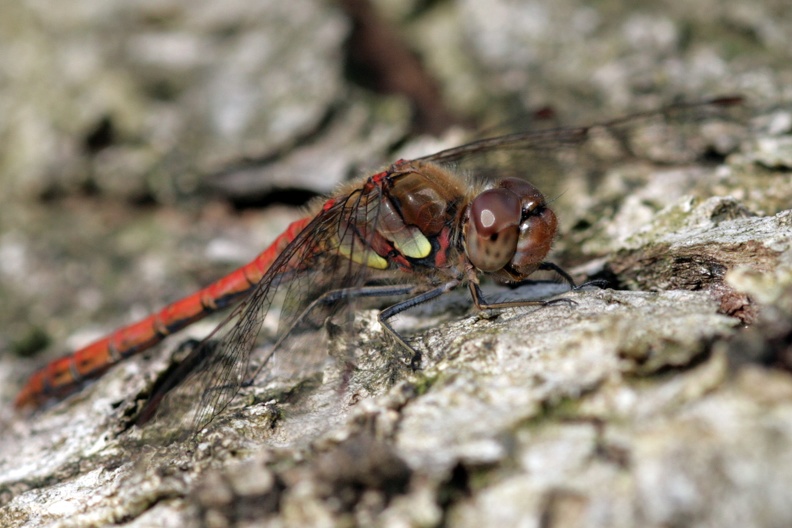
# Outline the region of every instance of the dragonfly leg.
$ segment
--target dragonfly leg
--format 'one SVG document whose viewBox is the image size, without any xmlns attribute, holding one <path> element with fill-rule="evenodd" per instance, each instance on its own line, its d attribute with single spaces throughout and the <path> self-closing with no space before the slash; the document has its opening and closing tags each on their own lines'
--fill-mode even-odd
<svg viewBox="0 0 792 528">
<path fill-rule="evenodd" d="M 469 281 L 469 288 L 471 296 L 477 309 L 482 310 L 532 306 L 549 306 L 564 303 L 570 305 L 576 305 L 575 301 L 564 298 L 545 300 L 523 300 L 499 302 L 490 302 L 485 299 L 480 287 L 476 282 Z"/>
<path fill-rule="evenodd" d="M 433 289 L 395 304 L 380 312 L 378 319 L 381 324 L 399 345 L 412 354 L 410 362 L 410 367 L 414 370 L 419 370 L 421 364 L 422 354 L 409 344 L 405 340 L 391 325 L 388 320 L 398 314 L 416 306 L 422 304 L 438 297 L 457 287 L 461 281 L 457 279 L 453 279 Z"/>
<path fill-rule="evenodd" d="M 165 396 L 191 373 L 207 360 L 211 360 L 218 352 L 216 348 L 217 344 L 209 337 L 200 342 L 191 339 L 187 345 L 193 349 L 172 371 L 163 376 L 161 380 L 156 383 L 148 400 L 143 409 L 139 414 L 135 423 L 142 425 L 149 421 L 155 414 L 160 403 Z M 247 381 L 243 381 L 242 386 L 249 386 L 253 384 L 269 360 L 280 347 L 285 339 L 306 319 L 315 308 L 321 305 L 329 305 L 342 300 L 359 297 L 392 296 L 407 295 L 416 291 L 415 285 L 386 285 L 337 289 L 326 292 L 309 304 L 284 333 L 274 345 L 270 353 Z M 225 384 L 211 390 L 228 390 L 231 385 Z"/>
<path fill-rule="evenodd" d="M 311 312 L 319 306 L 330 305 L 343 300 L 364 297 L 379 297 L 408 295 L 416 291 L 416 287 L 412 285 L 385 285 L 381 286 L 371 286 L 342 288 L 325 292 L 309 304 L 275 343 L 269 354 L 244 385 L 248 386 L 253 384 L 269 360 L 280 347 L 285 339 L 309 316 Z M 390 333 L 395 333 L 388 325 L 384 325 Z"/>
<path fill-rule="evenodd" d="M 578 290 L 589 286 L 593 286 L 603 288 L 609 286 L 609 281 L 602 279 L 598 279 L 586 282 L 578 286 L 573 279 L 564 269 L 552 262 L 542 262 L 539 266 L 539 270 L 552 271 L 559 275 L 567 284 L 569 284 L 572 290 Z"/>
</svg>

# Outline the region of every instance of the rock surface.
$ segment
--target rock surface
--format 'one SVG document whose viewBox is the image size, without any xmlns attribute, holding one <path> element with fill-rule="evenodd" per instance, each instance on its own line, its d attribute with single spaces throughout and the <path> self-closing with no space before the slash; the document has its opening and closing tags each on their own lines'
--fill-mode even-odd
<svg viewBox="0 0 792 528">
<path fill-rule="evenodd" d="M 371 2 L 271 2 L 135 2 L 117 6 L 85 0 L 65 6 L 10 0 L 0 23 L 0 185 L 0 454 L 0 526 L 442 526 L 792 526 L 792 261 L 792 54 L 788 42 L 792 20 L 784 6 L 770 2 L 668 2 L 630 6 L 577 2 Z M 559 295 L 572 303 L 473 313 L 463 290 L 404 314 L 395 323 L 423 353 L 423 369 L 413 373 L 384 335 L 372 309 L 355 313 L 355 333 L 334 339 L 332 325 L 310 342 L 330 344 L 329 359 L 291 379 L 268 378 L 242 390 L 229 409 L 189 440 L 174 441 L 161 423 L 130 427 L 130 417 L 185 336 L 120 365 L 83 391 L 30 417 L 17 414 L 10 404 L 24 377 L 37 365 L 156 308 L 250 259 L 300 213 L 293 198 L 331 192 L 339 183 L 403 156 L 419 156 L 464 140 L 460 127 L 435 140 L 414 135 L 454 123 L 476 123 L 477 128 L 541 127 L 536 110 L 549 106 L 560 124 L 584 124 L 669 103 L 735 93 L 745 95 L 748 103 L 710 117 L 686 112 L 679 118 L 630 122 L 625 142 L 594 128 L 586 143 L 513 156 L 551 199 L 562 225 L 552 258 L 579 278 L 605 278 L 614 288 L 570 291 L 540 283 L 514 291 L 486 290 L 490 295 Z M 211 321 L 184 332 L 200 339 L 212 330 Z"/>
</svg>

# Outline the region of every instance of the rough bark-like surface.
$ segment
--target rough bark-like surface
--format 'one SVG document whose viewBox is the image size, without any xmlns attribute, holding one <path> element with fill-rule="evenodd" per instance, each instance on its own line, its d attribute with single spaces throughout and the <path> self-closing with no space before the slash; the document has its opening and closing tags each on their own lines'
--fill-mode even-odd
<svg viewBox="0 0 792 528">
<path fill-rule="evenodd" d="M 12 0 L 3 7 L 0 57 L 0 295 L 0 526 L 9 526 L 548 526 L 790 526 L 792 477 L 792 93 L 792 20 L 784 3 L 667 2 L 630 8 L 571 2 L 374 2 L 375 12 L 356 2 L 140 2 L 113 7 L 89 0 L 62 6 Z M 581 124 L 667 103 L 729 93 L 744 93 L 750 99 L 736 118 L 680 122 L 631 130 L 628 152 L 605 134 L 579 159 L 558 151 L 560 173 L 530 161 L 519 170 L 547 183 L 562 228 L 553 258 L 580 277 L 607 278 L 614 288 L 574 291 L 538 284 L 495 295 L 557 295 L 575 302 L 472 314 L 464 291 L 401 315 L 395 323 L 424 354 L 422 370 L 413 373 L 386 339 L 371 309 L 356 313 L 354 333 L 338 336 L 331 325 L 309 343 L 329 347 L 328 360 L 293 378 L 262 381 L 243 390 L 227 411 L 187 441 L 162 424 L 130 427 L 130 419 L 181 339 L 120 365 L 82 392 L 33 416 L 18 415 L 10 406 L 15 392 L 34 367 L 211 280 L 259 252 L 300 211 L 287 205 L 237 211 L 226 204 L 276 203 L 288 191 L 328 193 L 340 182 L 402 156 L 417 156 L 462 140 L 458 130 L 434 147 L 428 138 L 403 146 L 412 129 L 437 130 L 430 124 L 477 121 L 482 127 L 550 105 L 562 123 Z M 211 321 L 188 331 L 195 338 L 212 331 Z M 408 80 L 382 66 L 394 59 Z M 367 33 L 355 24 L 391 29 Z M 368 53 L 350 53 L 348 46 L 365 46 Z"/>
</svg>

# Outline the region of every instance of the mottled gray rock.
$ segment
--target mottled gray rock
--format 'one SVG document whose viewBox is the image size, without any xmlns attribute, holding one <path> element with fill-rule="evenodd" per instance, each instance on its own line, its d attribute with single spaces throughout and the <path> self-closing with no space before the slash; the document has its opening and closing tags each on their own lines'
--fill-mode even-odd
<svg viewBox="0 0 792 528">
<path fill-rule="evenodd" d="M 24 195 L 69 192 L 88 185 L 107 195 L 134 198 L 152 194 L 166 200 L 196 184 L 196 177 L 230 158 L 260 155 L 291 144 L 316 129 L 344 89 L 341 80 L 341 46 L 347 28 L 341 14 L 322 3 L 305 0 L 286 6 L 279 2 L 247 3 L 174 2 L 142 2 L 107 8 L 86 0 L 79 9 L 11 1 L 5 15 L 9 30 L 3 32 L 2 70 L 6 79 L 2 105 L 10 110 L 0 122 L 0 133 L 9 138 L 2 145 L 3 184 Z"/>
<path fill-rule="evenodd" d="M 423 352 L 423 370 L 411 372 L 402 353 L 389 344 L 370 309 L 357 312 L 352 335 L 327 340 L 331 325 L 305 342 L 330 344 L 328 359 L 293 377 L 266 376 L 241 391 L 228 410 L 190 440 L 174 441 L 159 421 L 143 429 L 130 425 L 131 416 L 181 339 L 125 362 L 79 393 L 31 417 L 16 414 L 10 403 L 23 378 L 36 365 L 206 283 L 258 252 L 300 212 L 286 207 L 240 213 L 197 192 L 211 188 L 233 198 L 287 187 L 328 193 L 340 180 L 384 164 L 412 121 L 404 99 L 371 95 L 344 77 L 344 42 L 352 25 L 335 6 L 320 2 L 140 2 L 113 7 L 87 0 L 67 7 L 16 1 L 4 5 L 0 49 L 0 135 L 0 350 L 0 526 L 333 526 L 787 526 L 792 524 L 792 377 L 792 267 L 789 156 L 792 17 L 770 3 L 668 2 L 643 6 L 595 6 L 578 2 L 377 2 L 386 21 L 398 28 L 440 84 L 446 104 L 460 115 L 498 124 L 549 104 L 563 123 L 583 124 L 670 102 L 736 92 L 750 97 L 738 118 L 637 128 L 627 142 L 633 156 L 606 134 L 593 133 L 591 165 L 573 149 L 558 149 L 559 168 L 547 189 L 563 226 L 553 258 L 582 276 L 605 276 L 620 288 L 559 293 L 575 303 L 472 314 L 464 290 L 401 315 L 394 324 Z M 539 283 L 498 295 L 560 294 Z M 184 333 L 199 338 L 213 330 L 209 321 Z M 545 166 L 527 165 L 520 170 L 538 179 Z"/>
</svg>

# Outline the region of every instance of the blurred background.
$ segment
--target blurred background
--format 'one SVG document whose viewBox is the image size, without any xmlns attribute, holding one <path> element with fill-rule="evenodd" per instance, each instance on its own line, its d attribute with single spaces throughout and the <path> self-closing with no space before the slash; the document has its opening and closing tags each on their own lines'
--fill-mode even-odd
<svg viewBox="0 0 792 528">
<path fill-rule="evenodd" d="M 258 0 L 143 0 L 112 3 L 90 0 L 55 3 L 36 0 L 4 0 L 0 31 L 0 358 L 7 367 L 0 374 L 5 400 L 10 399 L 21 375 L 43 360 L 29 357 L 45 349 L 54 356 L 207 283 L 255 256 L 316 196 L 330 193 L 339 183 L 366 174 L 408 152 L 416 156 L 464 141 L 466 131 L 533 128 L 539 118 L 552 117 L 552 124 L 583 124 L 682 100 L 698 100 L 726 94 L 741 94 L 759 108 L 788 107 L 792 99 L 792 19 L 785 1 L 666 0 L 657 2 L 476 0 Z"/>
</svg>

